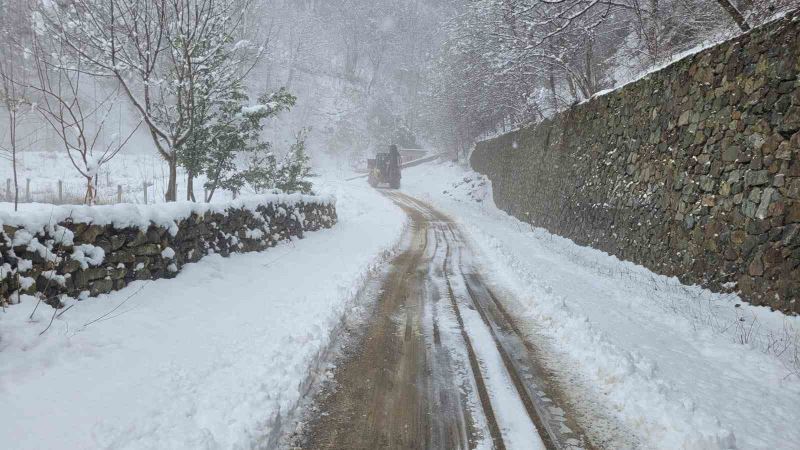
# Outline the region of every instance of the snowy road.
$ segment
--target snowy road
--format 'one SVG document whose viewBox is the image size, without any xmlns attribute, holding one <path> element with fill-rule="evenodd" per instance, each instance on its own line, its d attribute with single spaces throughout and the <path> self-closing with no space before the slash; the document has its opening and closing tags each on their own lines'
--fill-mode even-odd
<svg viewBox="0 0 800 450">
<path fill-rule="evenodd" d="M 136 282 L 124 290 L 81 301 L 64 299 L 70 309 L 56 318 L 47 332 L 42 334 L 53 314 L 49 308 L 34 309 L 37 299 L 23 295 L 21 304 L 0 311 L 0 450 L 57 449 L 195 450 L 272 449 L 271 437 L 305 394 L 305 381 L 328 346 L 343 316 L 359 308 L 356 299 L 366 280 L 389 258 L 403 233 L 405 214 L 370 187 L 330 181 L 319 184 L 317 190 L 336 195 L 339 221 L 333 229 L 309 233 L 301 240 L 288 241 L 266 251 L 223 256 L 211 255 L 185 267 L 175 279 Z"/>
<path fill-rule="evenodd" d="M 413 219 L 403 251 L 393 262 L 390 271 L 375 292 L 378 297 L 375 308 L 352 344 L 345 351 L 331 382 L 323 387 L 314 405 L 315 411 L 295 444 L 302 448 L 324 449 L 417 448 L 491 448 L 502 449 L 589 448 L 578 425 L 559 401 L 559 388 L 537 363 L 536 349 L 524 340 L 494 292 L 488 288 L 458 227 L 445 216 L 415 199 L 398 192 L 386 191 L 387 195 Z"/>
</svg>

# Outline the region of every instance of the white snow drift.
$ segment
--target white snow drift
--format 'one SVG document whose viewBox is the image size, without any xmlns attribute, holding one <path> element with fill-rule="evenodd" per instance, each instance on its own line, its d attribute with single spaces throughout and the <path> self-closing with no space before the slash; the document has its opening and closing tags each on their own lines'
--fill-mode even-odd
<svg viewBox="0 0 800 450">
<path fill-rule="evenodd" d="M 278 418 L 295 408 L 310 366 L 329 343 L 331 331 L 347 311 L 371 270 L 396 244 L 404 224 L 403 213 L 371 189 L 333 183 L 324 188 L 337 196 L 340 221 L 335 227 L 259 253 L 236 254 L 227 259 L 214 254 L 186 267 L 175 279 L 135 283 L 121 291 L 93 299 L 71 301 L 42 336 L 54 310 L 41 305 L 29 321 L 35 302 L 31 296 L 0 314 L 0 447 L 20 449 L 155 448 L 183 449 L 250 448 L 264 446 Z"/>
<path fill-rule="evenodd" d="M 800 319 L 747 304 L 734 295 L 715 294 L 698 287 L 681 285 L 677 279 L 657 275 L 643 268 L 551 234 L 510 217 L 493 204 L 490 182 L 479 175 L 449 164 L 411 168 L 404 173 L 404 190 L 440 208 L 462 226 L 471 242 L 483 253 L 482 268 L 502 289 L 510 289 L 507 306 L 524 321 L 538 342 L 548 342 L 552 359 L 586 401 L 599 405 L 625 425 L 644 447 L 669 449 L 694 448 L 793 449 L 800 443 L 800 374 L 798 346 Z"/>
</svg>

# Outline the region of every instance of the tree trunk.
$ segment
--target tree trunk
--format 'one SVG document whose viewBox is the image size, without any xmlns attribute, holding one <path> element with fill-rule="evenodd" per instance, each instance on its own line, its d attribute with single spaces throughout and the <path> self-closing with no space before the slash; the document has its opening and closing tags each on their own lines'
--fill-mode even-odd
<svg viewBox="0 0 800 450">
<path fill-rule="evenodd" d="M 187 173 L 187 201 L 197 202 L 196 201 L 195 196 L 193 190 L 194 172 L 192 170 L 188 170 Z"/>
<path fill-rule="evenodd" d="M 208 193 L 205 200 L 206 203 L 210 202 L 214 195 L 217 188 L 219 184 L 219 179 L 221 172 L 221 162 L 216 169 L 213 176 L 207 180 L 207 185 L 210 181 L 211 185 L 211 188 Z"/>
<path fill-rule="evenodd" d="M 173 202 L 177 201 L 177 156 L 173 153 L 167 160 L 169 167 L 169 172 L 168 185 L 165 197 L 165 202 Z"/>
<path fill-rule="evenodd" d="M 14 210 L 18 211 L 19 196 L 18 177 L 16 155 L 17 155 L 16 148 L 16 111 L 9 111 L 10 117 L 10 133 L 12 156 L 12 164 L 14 187 Z"/>
<path fill-rule="evenodd" d="M 95 206 L 95 197 L 96 199 L 94 184 L 94 177 L 86 177 L 87 185 L 84 201 L 85 204 L 91 206 Z"/>
<path fill-rule="evenodd" d="M 577 102 L 579 101 L 577 89 L 575 85 L 575 82 L 572 77 L 572 76 L 567 75 L 566 78 L 567 83 L 571 98 L 572 97 L 572 102 Z"/>
<path fill-rule="evenodd" d="M 12 150 L 13 167 L 14 195 L 14 208 L 15 212 L 18 211 L 19 195 L 19 190 L 17 169 L 16 158 L 16 150 L 14 147 Z"/>
<path fill-rule="evenodd" d="M 596 84 L 594 79 L 593 64 L 593 39 L 586 40 L 585 61 L 585 66 L 587 85 L 589 92 L 589 98 L 596 92 Z"/>
<path fill-rule="evenodd" d="M 746 20 L 739 10 L 732 4 L 730 0 L 716 0 L 720 5 L 731 17 L 743 32 L 746 32 L 750 30 L 750 27 Z"/>
<path fill-rule="evenodd" d="M 661 27 L 660 6 L 658 0 L 651 0 L 651 19 L 652 23 L 651 38 L 651 46 L 650 50 L 652 63 L 655 64 L 660 61 L 661 53 L 661 44 L 660 39 Z"/>
<path fill-rule="evenodd" d="M 556 85 L 554 69 L 551 64 L 549 70 L 549 85 L 551 96 L 551 102 L 552 114 L 555 114 L 558 110 L 558 102 Z"/>
</svg>

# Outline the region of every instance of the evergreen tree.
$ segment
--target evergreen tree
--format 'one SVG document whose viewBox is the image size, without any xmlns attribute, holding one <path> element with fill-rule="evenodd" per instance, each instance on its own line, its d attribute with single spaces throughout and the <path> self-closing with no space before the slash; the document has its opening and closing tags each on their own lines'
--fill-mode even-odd
<svg viewBox="0 0 800 450">
<path fill-rule="evenodd" d="M 228 97 L 220 106 L 215 114 L 215 118 L 209 128 L 209 138 L 206 143 L 206 152 L 204 160 L 204 172 L 207 177 L 205 186 L 209 193 L 207 201 L 212 198 L 217 189 L 225 189 L 238 194 L 246 184 L 250 184 L 255 190 L 259 191 L 272 186 L 275 176 L 274 166 L 276 166 L 271 150 L 271 144 L 261 138 L 265 120 L 291 108 L 296 103 L 296 98 L 284 89 L 271 94 L 266 94 L 259 98 L 259 104 L 252 106 L 246 106 L 247 96 L 241 88 L 230 93 Z M 242 158 L 248 158 L 249 166 L 243 169 L 239 165 Z"/>
<path fill-rule="evenodd" d="M 284 157 L 278 169 L 277 179 L 275 187 L 284 192 L 299 192 L 304 194 L 308 194 L 312 193 L 312 184 L 309 179 L 313 174 L 311 173 L 310 160 L 306 152 L 305 141 L 310 130 L 304 129 L 297 134 L 296 141 L 291 147 L 289 151 Z"/>
</svg>

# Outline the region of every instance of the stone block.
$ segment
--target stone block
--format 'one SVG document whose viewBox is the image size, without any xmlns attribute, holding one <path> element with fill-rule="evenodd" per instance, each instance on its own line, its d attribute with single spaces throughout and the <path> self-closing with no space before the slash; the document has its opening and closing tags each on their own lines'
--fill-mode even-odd
<svg viewBox="0 0 800 450">
<path fill-rule="evenodd" d="M 785 215 L 785 223 L 800 223 L 800 201 L 794 201 L 787 204 Z"/>
<path fill-rule="evenodd" d="M 745 174 L 745 182 L 746 186 L 759 186 L 764 185 L 769 183 L 769 172 L 766 170 L 748 170 Z"/>
<path fill-rule="evenodd" d="M 762 252 L 760 251 L 756 253 L 748 266 L 748 274 L 753 277 L 761 277 L 764 273 L 764 264 L 762 258 Z"/>
<path fill-rule="evenodd" d="M 94 244 L 98 236 L 104 233 L 105 230 L 104 227 L 97 225 L 90 225 L 79 235 L 78 242 L 83 243 Z"/>
<path fill-rule="evenodd" d="M 112 291 L 114 287 L 113 281 L 109 278 L 93 281 L 89 286 L 90 290 L 90 295 L 95 296 L 102 294 L 106 294 Z"/>
<path fill-rule="evenodd" d="M 144 244 L 137 247 L 133 248 L 133 254 L 137 256 L 153 256 L 160 255 L 162 250 L 158 244 L 148 243 L 149 244 Z"/>
<path fill-rule="evenodd" d="M 764 219 L 768 216 L 769 208 L 772 197 L 775 192 L 774 188 L 769 187 L 764 190 L 761 197 L 760 202 L 755 214 L 755 217 L 759 219 Z"/>
</svg>

